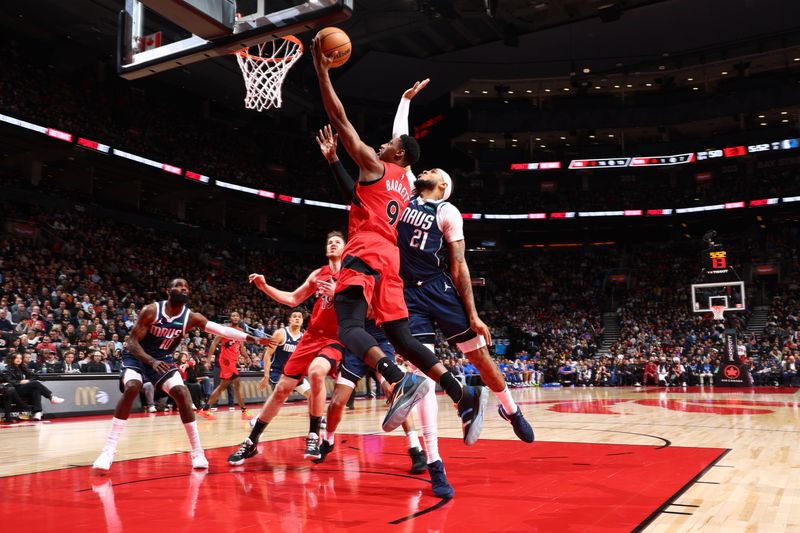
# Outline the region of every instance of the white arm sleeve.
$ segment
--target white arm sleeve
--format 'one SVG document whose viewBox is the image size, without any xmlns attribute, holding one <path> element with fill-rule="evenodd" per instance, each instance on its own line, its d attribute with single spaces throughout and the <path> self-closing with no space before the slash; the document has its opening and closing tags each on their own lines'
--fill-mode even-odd
<svg viewBox="0 0 800 533">
<path fill-rule="evenodd" d="M 246 342 L 247 338 L 247 334 L 243 331 L 233 328 L 221 325 L 212 321 L 208 321 L 204 331 L 211 334 L 222 336 L 222 337 L 238 341 Z"/>
<path fill-rule="evenodd" d="M 408 119 L 410 107 L 410 100 L 402 97 L 398 106 L 394 120 L 392 134 L 393 137 L 398 137 L 404 134 L 409 134 L 409 130 Z"/>
<path fill-rule="evenodd" d="M 463 225 L 463 219 L 459 210 L 453 204 L 447 203 L 443 203 L 439 208 L 437 212 L 437 222 L 443 234 L 444 239 L 448 244 L 459 240 L 464 240 Z"/>
</svg>

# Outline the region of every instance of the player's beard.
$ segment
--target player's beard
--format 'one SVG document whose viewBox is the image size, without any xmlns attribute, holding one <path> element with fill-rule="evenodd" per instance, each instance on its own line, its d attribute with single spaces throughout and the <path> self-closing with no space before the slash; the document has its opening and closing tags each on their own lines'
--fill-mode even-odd
<svg viewBox="0 0 800 533">
<path fill-rule="evenodd" d="M 171 303 L 178 305 L 186 305 L 189 301 L 189 295 L 175 291 L 170 293 L 169 299 Z"/>
<path fill-rule="evenodd" d="M 414 187 L 418 193 L 424 191 L 430 191 L 434 190 L 437 185 L 435 181 L 422 178 L 419 178 L 414 181 Z"/>
</svg>

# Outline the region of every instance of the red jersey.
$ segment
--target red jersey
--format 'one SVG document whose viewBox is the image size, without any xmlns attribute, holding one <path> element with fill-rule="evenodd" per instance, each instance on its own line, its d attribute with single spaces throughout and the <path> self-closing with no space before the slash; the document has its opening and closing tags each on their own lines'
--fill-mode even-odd
<svg viewBox="0 0 800 533">
<path fill-rule="evenodd" d="M 321 335 L 333 338 L 334 339 L 338 338 L 338 324 L 333 298 L 320 294 L 318 290 L 317 295 L 318 297 L 314 305 L 307 329 Z M 329 265 L 324 265 L 315 280 L 322 281 L 336 280 L 336 274 L 332 273 Z"/>
<path fill-rule="evenodd" d="M 391 163 L 383 162 L 384 172 L 382 177 L 374 182 L 366 183 L 356 182 L 353 198 L 350 208 L 348 229 L 349 239 L 344 251 L 345 256 L 351 248 L 357 249 L 363 241 L 368 239 L 374 241 L 376 237 L 396 244 L 397 235 L 396 226 L 402 214 L 410 200 L 410 192 L 404 168 Z"/>
<path fill-rule="evenodd" d="M 240 352 L 240 342 L 234 340 L 222 338 L 220 344 L 220 359 L 231 360 L 238 363 L 238 359 Z M 234 329 L 240 329 L 239 327 Z"/>
</svg>

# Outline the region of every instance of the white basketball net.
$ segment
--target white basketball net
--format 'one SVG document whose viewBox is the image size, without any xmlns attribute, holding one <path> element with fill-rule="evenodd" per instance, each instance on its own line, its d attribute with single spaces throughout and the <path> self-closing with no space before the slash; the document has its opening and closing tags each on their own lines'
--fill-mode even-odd
<svg viewBox="0 0 800 533">
<path fill-rule="evenodd" d="M 287 36 L 275 40 L 257 44 L 256 46 L 236 52 L 237 60 L 242 72 L 247 92 L 244 100 L 246 108 L 261 111 L 272 108 L 280 108 L 282 103 L 281 94 L 281 87 L 286 75 L 293 64 L 303 55 L 303 44 L 293 36 Z"/>
<path fill-rule="evenodd" d="M 724 320 L 724 316 L 725 306 L 721 306 L 715 305 L 710 307 L 715 321 L 720 321 Z"/>
</svg>

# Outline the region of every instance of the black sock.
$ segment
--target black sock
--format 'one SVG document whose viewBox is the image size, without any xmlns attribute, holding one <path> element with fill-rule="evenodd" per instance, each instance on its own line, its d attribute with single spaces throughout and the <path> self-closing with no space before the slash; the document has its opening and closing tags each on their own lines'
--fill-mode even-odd
<svg viewBox="0 0 800 533">
<path fill-rule="evenodd" d="M 249 438 L 254 444 L 257 443 L 263 431 L 267 427 L 268 423 L 264 422 L 258 417 L 255 422 L 254 426 L 249 436 Z"/>
<path fill-rule="evenodd" d="M 310 426 L 309 433 L 313 433 L 319 436 L 320 435 L 321 417 L 310 416 Z"/>
<path fill-rule="evenodd" d="M 388 383 L 393 384 L 403 380 L 404 374 L 396 364 L 392 360 L 385 356 L 377 362 L 376 369 L 384 378 Z"/>
<path fill-rule="evenodd" d="M 462 386 L 457 380 L 452 373 L 448 371 L 443 374 L 439 379 L 439 383 L 451 399 L 456 403 L 458 403 L 462 397 L 463 392 L 462 390 Z"/>
</svg>

